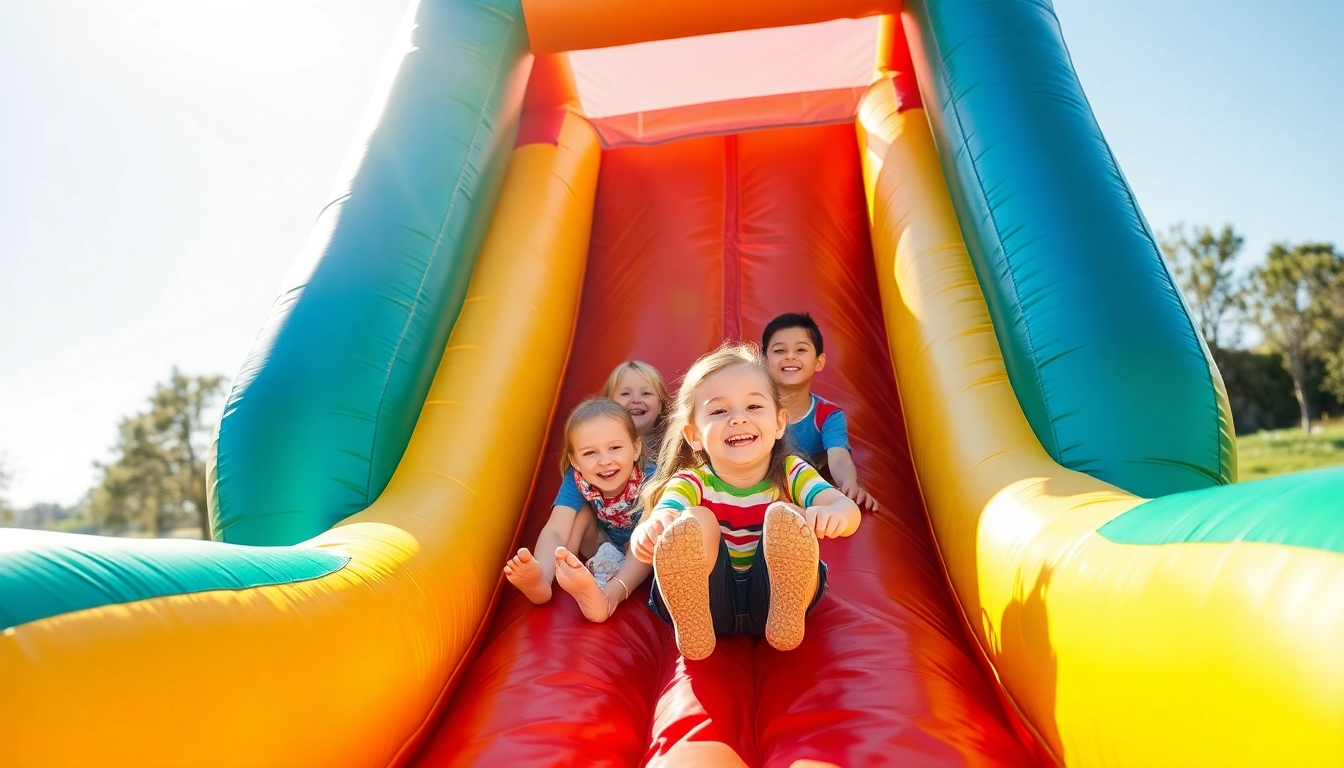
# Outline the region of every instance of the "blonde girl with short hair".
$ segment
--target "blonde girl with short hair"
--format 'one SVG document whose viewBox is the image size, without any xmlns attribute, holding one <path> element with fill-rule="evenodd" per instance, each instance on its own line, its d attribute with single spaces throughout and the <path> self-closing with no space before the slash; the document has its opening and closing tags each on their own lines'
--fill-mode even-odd
<svg viewBox="0 0 1344 768">
<path fill-rule="evenodd" d="M 635 424 L 641 438 L 654 458 L 661 443 L 663 430 L 670 407 L 670 399 L 662 376 L 654 366 L 639 360 L 632 360 L 616 365 L 599 394 L 603 397 L 611 398 L 627 410 Z"/>
</svg>

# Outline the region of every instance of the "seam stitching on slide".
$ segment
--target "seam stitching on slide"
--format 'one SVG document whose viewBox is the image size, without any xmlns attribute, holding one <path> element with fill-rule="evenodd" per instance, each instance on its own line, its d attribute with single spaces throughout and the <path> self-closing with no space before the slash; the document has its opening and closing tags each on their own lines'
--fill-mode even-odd
<svg viewBox="0 0 1344 768">
<path fill-rule="evenodd" d="M 740 194 L 738 172 L 738 136 L 728 134 L 725 138 L 724 185 L 723 260 L 724 281 L 723 292 L 723 333 L 726 338 L 737 340 L 741 339 L 741 273 L 740 250 Z"/>
</svg>

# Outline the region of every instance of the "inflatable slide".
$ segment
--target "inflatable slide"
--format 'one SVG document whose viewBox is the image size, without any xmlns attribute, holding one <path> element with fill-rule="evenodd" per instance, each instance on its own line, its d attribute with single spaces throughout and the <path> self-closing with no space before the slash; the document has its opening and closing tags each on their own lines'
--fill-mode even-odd
<svg viewBox="0 0 1344 768">
<path fill-rule="evenodd" d="M 1230 417 L 1221 382 L 1076 78 L 1049 0 L 420 0 L 411 6 L 358 139 L 229 396 L 209 464 L 214 542 L 138 541 L 0 530 L 0 765 L 650 765 L 654 766 L 1093 765 L 1339 765 L 1344 747 L 1344 471 L 1318 471 L 1237 486 Z M 828 362 L 816 390 L 847 410 L 857 467 L 882 505 L 852 538 L 822 542 L 831 585 L 797 650 L 783 654 L 752 638 L 725 637 L 708 660 L 685 662 L 641 589 L 604 624 L 589 624 L 565 595 L 537 608 L 501 580 L 506 554 L 534 540 L 555 494 L 562 417 L 623 359 L 646 359 L 672 379 L 725 338 L 756 340 L 770 317 L 809 310 L 824 329 Z"/>
</svg>

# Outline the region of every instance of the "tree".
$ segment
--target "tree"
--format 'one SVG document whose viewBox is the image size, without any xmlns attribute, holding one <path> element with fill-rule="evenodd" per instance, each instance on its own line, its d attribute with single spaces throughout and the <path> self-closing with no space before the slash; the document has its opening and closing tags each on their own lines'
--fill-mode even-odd
<svg viewBox="0 0 1344 768">
<path fill-rule="evenodd" d="M 133 529 L 147 530 L 159 537 L 184 524 L 200 524 L 203 537 L 209 536 L 204 459 L 211 428 L 204 423 L 204 414 L 223 390 L 222 376 L 189 377 L 174 369 L 168 382 L 157 384 L 146 411 L 122 419 L 112 463 L 95 465 L 102 471 L 102 481 L 90 492 L 89 507 L 101 530 L 118 533 Z"/>
<path fill-rule="evenodd" d="M 1334 395 L 1339 402 L 1344 402 L 1344 346 L 1333 352 L 1327 362 L 1326 377 L 1322 388 Z"/>
<path fill-rule="evenodd" d="M 1304 430 L 1309 429 L 1309 402 L 1307 386 L 1307 366 L 1311 358 L 1324 359 L 1330 356 L 1332 343 L 1336 343 L 1333 296 L 1344 273 L 1344 256 L 1336 252 L 1333 245 L 1325 243 L 1304 243 L 1290 248 L 1287 244 L 1274 244 L 1267 255 L 1265 264 L 1252 272 L 1251 283 L 1253 288 L 1254 320 L 1263 332 L 1267 343 L 1282 356 L 1283 364 L 1291 379 L 1299 409 L 1300 423 Z"/>
<path fill-rule="evenodd" d="M 1185 296 L 1201 332 L 1212 351 L 1217 353 L 1222 347 L 1224 325 L 1245 308 L 1246 282 L 1235 274 L 1233 262 L 1243 247 L 1244 239 L 1226 223 L 1216 235 L 1207 225 L 1188 232 L 1183 224 L 1173 226 L 1167 235 L 1159 238 L 1160 247 L 1180 288 Z"/>
<path fill-rule="evenodd" d="M 1337 402 L 1344 403 L 1344 269 L 1336 276 L 1326 295 L 1326 304 L 1329 317 L 1327 339 L 1330 349 L 1324 358 L 1326 375 L 1321 388 L 1335 397 Z"/>
</svg>

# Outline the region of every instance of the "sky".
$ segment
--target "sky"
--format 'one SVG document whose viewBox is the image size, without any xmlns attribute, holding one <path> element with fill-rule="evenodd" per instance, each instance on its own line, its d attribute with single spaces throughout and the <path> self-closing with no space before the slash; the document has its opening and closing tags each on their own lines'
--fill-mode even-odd
<svg viewBox="0 0 1344 768">
<path fill-rule="evenodd" d="M 177 366 L 189 374 L 235 374 L 331 188 L 373 90 L 378 70 L 408 3 L 403 0 L 0 0 L 0 453 L 15 476 L 8 495 L 20 507 L 39 501 L 75 504 L 96 479 L 93 461 L 108 459 L 120 418 L 143 408 L 152 388 Z M 1330 0 L 1288 0 L 1270 5 L 1242 0 L 1132 0 L 1126 3 L 1055 0 L 1076 69 L 1103 130 L 1152 225 L 1231 223 L 1247 237 L 1247 266 L 1275 241 L 1319 239 L 1344 242 L 1344 52 L 1333 32 L 1344 27 L 1344 4 Z"/>
</svg>

